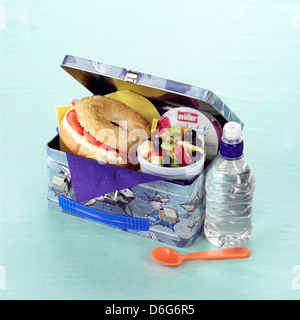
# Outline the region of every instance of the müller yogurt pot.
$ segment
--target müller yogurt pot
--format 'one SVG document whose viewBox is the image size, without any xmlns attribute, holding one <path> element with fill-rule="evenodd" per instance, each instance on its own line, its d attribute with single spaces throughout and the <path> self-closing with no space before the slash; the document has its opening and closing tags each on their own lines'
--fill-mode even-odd
<svg viewBox="0 0 300 320">
<path fill-rule="evenodd" d="M 186 126 L 194 130 L 205 138 L 205 143 L 206 159 L 212 161 L 218 153 L 219 147 L 219 142 L 221 138 L 222 134 L 222 128 L 218 121 L 214 117 L 209 114 L 205 112 L 200 112 L 192 108 L 184 107 L 173 108 L 169 110 L 159 119 L 158 123 L 157 128 L 161 130 L 161 129 L 168 128 L 180 125 Z"/>
</svg>

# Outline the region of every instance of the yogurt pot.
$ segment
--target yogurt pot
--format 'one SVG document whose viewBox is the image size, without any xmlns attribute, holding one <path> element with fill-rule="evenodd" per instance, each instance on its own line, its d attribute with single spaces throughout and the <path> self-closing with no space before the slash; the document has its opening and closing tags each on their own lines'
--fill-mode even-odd
<svg viewBox="0 0 300 320">
<path fill-rule="evenodd" d="M 205 141 L 206 158 L 211 161 L 213 160 L 218 153 L 219 147 L 219 143 L 222 136 L 222 128 L 220 124 L 215 117 L 205 112 L 200 112 L 192 108 L 184 107 L 177 107 L 169 110 L 159 119 L 158 124 L 158 128 L 161 129 L 165 127 L 173 127 L 179 125 L 184 125 L 193 129 L 198 133 L 204 137 Z"/>
<path fill-rule="evenodd" d="M 206 157 L 206 152 L 202 155 L 201 159 L 192 164 L 184 166 L 178 167 L 165 167 L 154 164 L 151 163 L 142 157 L 139 152 L 139 147 L 137 150 L 138 160 L 140 164 L 141 171 L 145 173 L 156 175 L 167 179 L 174 180 L 192 180 L 202 173 L 204 169 L 204 164 Z M 138 145 L 140 146 L 145 140 L 144 140 Z"/>
</svg>

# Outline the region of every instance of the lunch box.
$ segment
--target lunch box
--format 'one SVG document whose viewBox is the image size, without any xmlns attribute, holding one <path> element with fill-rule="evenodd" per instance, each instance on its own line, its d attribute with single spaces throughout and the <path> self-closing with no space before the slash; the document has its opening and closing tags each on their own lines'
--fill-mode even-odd
<svg viewBox="0 0 300 320">
<path fill-rule="evenodd" d="M 58 133 L 46 145 L 48 189 L 47 199 L 49 208 L 61 212 L 93 221 L 164 243 L 179 247 L 186 247 L 192 245 L 202 231 L 205 217 L 205 176 L 213 161 L 206 161 L 203 172 L 191 181 L 173 181 L 138 171 L 107 164 L 100 163 L 96 160 L 74 155 L 65 150 L 61 150 L 59 135 Z M 228 121 L 237 121 L 243 128 L 243 123 L 212 91 L 198 87 L 98 62 L 73 56 L 67 55 L 60 66 L 88 90 L 86 96 L 93 95 L 105 95 L 118 91 L 126 90 L 147 98 L 157 109 L 161 115 L 172 108 L 187 107 L 206 113 L 214 117 L 222 127 Z M 71 97 L 70 102 L 75 98 L 81 97 Z"/>
</svg>

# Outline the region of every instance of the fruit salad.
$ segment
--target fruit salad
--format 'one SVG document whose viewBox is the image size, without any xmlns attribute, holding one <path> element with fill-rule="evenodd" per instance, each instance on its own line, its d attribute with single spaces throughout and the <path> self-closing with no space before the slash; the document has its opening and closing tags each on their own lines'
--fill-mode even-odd
<svg viewBox="0 0 300 320">
<path fill-rule="evenodd" d="M 149 162 L 156 165 L 166 167 L 175 167 L 186 166 L 194 163 L 202 158 L 204 154 L 204 138 L 194 130 L 185 126 L 179 125 L 177 126 L 161 130 L 157 129 L 153 131 L 148 139 L 143 141 L 138 150 L 140 155 Z"/>
</svg>

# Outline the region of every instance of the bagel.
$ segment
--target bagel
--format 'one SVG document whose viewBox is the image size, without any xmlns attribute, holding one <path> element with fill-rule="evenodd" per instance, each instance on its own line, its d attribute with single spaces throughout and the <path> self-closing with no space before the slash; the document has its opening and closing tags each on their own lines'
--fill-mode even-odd
<svg viewBox="0 0 300 320">
<path fill-rule="evenodd" d="M 117 100 L 102 96 L 91 96 L 82 98 L 76 102 L 75 107 L 70 109 L 65 115 L 60 126 L 60 135 L 63 142 L 70 152 L 86 157 L 93 157 L 97 155 L 96 159 L 112 164 L 133 169 L 139 166 L 136 156 L 136 150 L 139 141 L 146 138 L 150 135 L 150 125 L 144 117 L 134 110 L 125 104 Z"/>
</svg>

